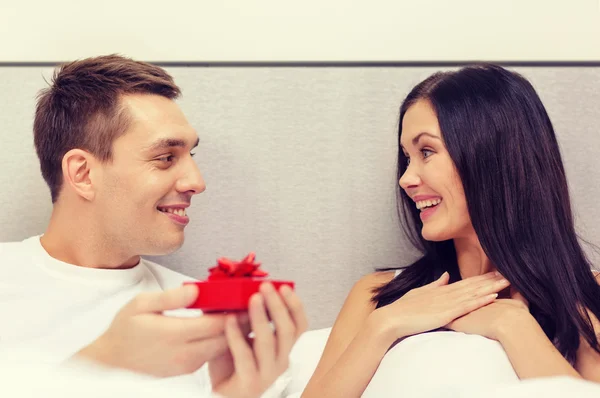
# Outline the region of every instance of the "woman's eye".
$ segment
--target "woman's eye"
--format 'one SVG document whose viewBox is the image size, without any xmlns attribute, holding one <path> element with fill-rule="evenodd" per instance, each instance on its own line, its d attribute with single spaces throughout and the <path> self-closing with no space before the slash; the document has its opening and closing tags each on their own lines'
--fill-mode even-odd
<svg viewBox="0 0 600 398">
<path fill-rule="evenodd" d="M 434 153 L 432 150 L 426 149 L 421 150 L 422 153 L 424 158 L 426 158 L 430 156 Z"/>
</svg>

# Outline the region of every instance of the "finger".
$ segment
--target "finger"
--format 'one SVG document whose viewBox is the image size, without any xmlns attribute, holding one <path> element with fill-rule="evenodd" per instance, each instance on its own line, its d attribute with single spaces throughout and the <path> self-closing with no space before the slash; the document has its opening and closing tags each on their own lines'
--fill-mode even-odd
<svg viewBox="0 0 600 398">
<path fill-rule="evenodd" d="M 493 293 L 482 297 L 475 297 L 468 300 L 464 301 L 458 305 L 452 307 L 450 311 L 450 317 L 454 320 L 462 316 L 478 309 L 491 303 L 496 299 L 498 295 L 497 293 Z"/>
<path fill-rule="evenodd" d="M 196 299 L 198 295 L 198 287 L 193 284 L 186 284 L 174 289 L 158 292 L 144 293 L 140 294 L 133 299 L 122 309 L 121 313 L 135 314 L 152 313 L 158 313 L 169 310 L 184 308 L 192 304 Z"/>
<path fill-rule="evenodd" d="M 187 341 L 198 341 L 200 340 L 224 335 L 225 331 L 225 326 L 226 316 L 214 314 L 215 315 L 204 315 L 194 318 L 170 318 L 170 329 L 171 333 L 175 333 Z"/>
<path fill-rule="evenodd" d="M 241 331 L 237 323 L 235 316 L 229 316 L 226 322 L 226 326 L 225 333 L 234 364 L 235 372 L 241 380 L 250 380 L 257 377 L 257 368 L 255 359 L 252 351 Z"/>
<path fill-rule="evenodd" d="M 446 270 L 436 281 L 432 282 L 432 284 L 430 285 L 436 286 L 440 286 L 447 285 L 450 279 L 449 273 Z"/>
<path fill-rule="evenodd" d="M 241 331 L 243 335 L 247 338 L 252 331 L 249 315 L 247 312 L 242 312 L 244 313 L 240 313 L 236 314 L 237 321 Z"/>
<path fill-rule="evenodd" d="M 203 366 L 204 364 L 224 355 L 229 351 L 228 342 L 224 335 L 222 336 L 215 337 L 208 339 L 204 339 L 200 341 L 187 344 L 183 349 L 182 360 L 188 372 L 193 372 Z"/>
<path fill-rule="evenodd" d="M 235 370 L 234 367 L 233 358 L 230 351 L 228 349 L 224 354 L 219 356 L 215 357 L 209 361 L 208 366 L 209 375 L 212 386 L 216 386 L 220 385 L 223 381 L 230 378 L 233 374 Z"/>
<path fill-rule="evenodd" d="M 260 287 L 261 292 L 265 298 L 266 305 L 270 316 L 274 324 L 277 337 L 277 351 L 276 355 L 278 359 L 285 360 L 291 350 L 296 338 L 296 327 L 286 306 L 280 296 L 274 288 L 272 284 L 268 283 L 263 283 Z"/>
<path fill-rule="evenodd" d="M 461 289 L 455 289 L 453 294 L 457 295 L 461 295 L 464 297 L 481 297 L 490 294 L 494 293 L 498 293 L 503 290 L 510 286 L 510 282 L 503 278 L 496 278 L 486 281 L 484 280 L 478 283 L 474 284 L 470 286 L 466 286 Z"/>
<path fill-rule="evenodd" d="M 308 326 L 308 322 L 305 310 L 301 300 L 297 294 L 287 285 L 283 285 L 279 290 L 280 294 L 284 301 L 285 305 L 286 305 L 296 327 L 296 339 L 303 333 L 307 330 Z"/>
<path fill-rule="evenodd" d="M 268 319 L 265 306 L 265 302 L 261 294 L 255 294 L 250 298 L 249 309 L 250 321 L 252 329 L 254 333 L 253 344 L 254 352 L 258 366 L 259 372 L 270 374 L 275 365 L 276 353 L 275 336 L 271 325 Z"/>
<path fill-rule="evenodd" d="M 464 293 L 478 288 L 480 287 L 493 285 L 494 283 L 502 281 L 502 283 L 509 282 L 498 273 L 494 272 L 490 272 L 488 273 L 468 278 L 462 280 L 449 285 L 445 289 L 449 292 L 455 292 L 459 291 Z M 503 286 L 506 287 L 507 285 Z"/>
<path fill-rule="evenodd" d="M 450 278 L 448 272 L 444 272 L 438 279 L 418 289 L 423 290 L 429 290 L 438 287 L 443 286 L 448 284 Z"/>
</svg>

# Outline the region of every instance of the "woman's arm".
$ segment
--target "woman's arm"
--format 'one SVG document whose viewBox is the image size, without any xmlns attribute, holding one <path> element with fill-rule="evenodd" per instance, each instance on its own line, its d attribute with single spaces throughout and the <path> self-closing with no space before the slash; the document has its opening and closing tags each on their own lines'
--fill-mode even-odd
<svg viewBox="0 0 600 398">
<path fill-rule="evenodd" d="M 574 369 L 565 359 L 549 340 L 542 329 L 532 316 L 527 311 L 511 311 L 511 315 L 504 318 L 503 324 L 499 326 L 497 338 L 503 346 L 517 374 L 521 379 L 528 378 L 566 375 L 591 381 L 600 382 L 600 354 L 594 350 L 584 338 L 580 336 L 580 346 L 577 352 L 576 364 Z M 600 323 L 588 310 L 596 335 L 600 337 Z M 600 275 L 596 276 L 600 284 Z"/>
<path fill-rule="evenodd" d="M 535 319 L 527 312 L 523 311 L 510 316 L 504 317 L 503 325 L 499 327 L 495 337 L 502 345 L 517 375 L 522 379 L 555 376 L 569 376 L 581 378 L 581 376 L 569 363 L 555 347 Z"/>
<path fill-rule="evenodd" d="M 587 380 L 598 382 L 600 383 L 600 354 L 592 348 L 586 340 L 582 336 L 580 339 L 580 346 L 577 352 L 576 364 L 576 368 L 583 378 Z M 591 319 L 597 338 L 600 339 L 600 322 L 589 310 L 588 313 Z M 596 273 L 596 279 L 600 285 L 600 273 Z"/>
<path fill-rule="evenodd" d="M 463 333 L 480 335 L 500 342 L 510 361 L 516 373 L 521 379 L 539 377 L 566 375 L 576 377 L 581 377 L 578 373 L 553 345 L 535 319 L 530 313 L 528 306 L 517 294 L 511 299 L 500 299 L 449 323 L 448 328 Z"/>
<path fill-rule="evenodd" d="M 388 282 L 393 278 L 393 272 L 369 274 L 356 283 L 349 294 L 335 323 L 321 358 L 314 373 L 302 395 L 303 398 L 320 397 L 359 397 L 364 391 L 371 379 L 385 353 L 393 342 L 385 338 L 383 329 L 377 324 L 377 320 L 370 316 L 375 309 L 375 305 L 371 300 L 373 288 Z"/>
<path fill-rule="evenodd" d="M 509 282 L 494 272 L 470 278 L 448 285 L 449 275 L 446 271 L 440 278 L 424 286 L 411 290 L 393 303 L 375 310 L 375 305 L 371 302 L 372 288 L 390 281 L 393 275 L 389 273 L 379 273 L 368 276 L 359 281 L 352 290 L 335 324 L 321 360 L 303 395 L 304 398 L 321 397 L 359 397 L 364 391 L 378 367 L 381 360 L 393 342 L 397 339 L 442 327 L 453 320 L 489 304 L 497 297 L 497 293 L 508 286 Z"/>
</svg>

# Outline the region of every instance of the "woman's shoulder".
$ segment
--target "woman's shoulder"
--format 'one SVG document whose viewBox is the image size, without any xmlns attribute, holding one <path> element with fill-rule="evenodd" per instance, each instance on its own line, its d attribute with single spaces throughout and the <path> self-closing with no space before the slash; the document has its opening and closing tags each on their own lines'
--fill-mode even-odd
<svg viewBox="0 0 600 398">
<path fill-rule="evenodd" d="M 375 289 L 391 281 L 394 277 L 394 271 L 384 271 L 382 272 L 376 272 L 368 274 L 360 278 L 353 286 L 346 298 L 334 326 L 334 330 L 339 334 L 341 333 L 348 336 L 354 336 L 357 331 L 361 328 L 364 321 L 369 315 L 376 308 L 376 304 L 373 300 Z"/>
<path fill-rule="evenodd" d="M 395 276 L 395 271 L 382 271 L 368 274 L 360 278 L 354 285 L 348 294 L 336 321 L 336 323 L 343 323 L 348 322 L 352 323 L 361 322 L 376 308 L 376 304 L 373 299 L 376 289 L 390 282 Z"/>
<path fill-rule="evenodd" d="M 358 290 L 364 292 L 371 292 L 373 289 L 388 283 L 396 276 L 397 272 L 395 271 L 382 271 L 368 274 L 359 279 L 355 284 L 352 290 Z"/>
</svg>

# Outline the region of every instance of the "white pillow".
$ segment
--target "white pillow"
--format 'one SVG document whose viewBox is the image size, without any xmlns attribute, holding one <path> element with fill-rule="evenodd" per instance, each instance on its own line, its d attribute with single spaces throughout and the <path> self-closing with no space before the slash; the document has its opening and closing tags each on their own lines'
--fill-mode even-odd
<svg viewBox="0 0 600 398">
<path fill-rule="evenodd" d="M 325 328 L 305 332 L 298 340 L 294 346 L 290 354 L 290 372 L 291 380 L 286 389 L 287 397 L 295 396 L 294 393 L 299 395 L 305 388 L 314 372 L 322 354 L 332 328 Z"/>
</svg>

